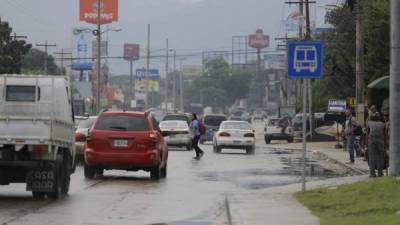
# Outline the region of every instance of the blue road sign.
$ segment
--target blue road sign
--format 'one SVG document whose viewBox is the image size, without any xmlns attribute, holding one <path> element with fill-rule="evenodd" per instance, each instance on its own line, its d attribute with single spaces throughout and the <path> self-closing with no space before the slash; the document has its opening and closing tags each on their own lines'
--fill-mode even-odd
<svg viewBox="0 0 400 225">
<path fill-rule="evenodd" d="M 152 80 L 158 80 L 160 76 L 159 75 L 159 70 L 157 69 L 150 69 L 149 72 L 149 79 Z M 136 79 L 141 80 L 146 78 L 146 69 L 137 69 L 136 72 Z"/>
<path fill-rule="evenodd" d="M 321 78 L 323 71 L 323 43 L 320 41 L 294 41 L 288 43 L 288 66 L 287 68 L 288 76 L 292 78 Z"/>
</svg>

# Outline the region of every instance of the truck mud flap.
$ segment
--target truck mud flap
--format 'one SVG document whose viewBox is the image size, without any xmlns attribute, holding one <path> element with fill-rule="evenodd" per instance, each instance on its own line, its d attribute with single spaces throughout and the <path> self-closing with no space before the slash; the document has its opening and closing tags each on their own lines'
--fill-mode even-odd
<svg viewBox="0 0 400 225">
<path fill-rule="evenodd" d="M 26 190 L 28 191 L 39 192 L 51 192 L 53 191 L 56 184 L 56 168 L 55 163 L 50 162 L 45 165 L 46 166 L 40 167 L 31 168 L 27 171 L 26 180 Z"/>
</svg>

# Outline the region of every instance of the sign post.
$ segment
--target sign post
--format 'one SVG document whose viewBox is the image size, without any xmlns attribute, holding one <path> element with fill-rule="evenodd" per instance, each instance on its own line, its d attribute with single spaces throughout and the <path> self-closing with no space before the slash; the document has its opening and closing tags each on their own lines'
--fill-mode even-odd
<svg viewBox="0 0 400 225">
<path fill-rule="evenodd" d="M 140 59 L 140 45 L 136 44 L 124 44 L 124 59 L 130 62 L 130 74 L 129 93 L 129 101 L 127 102 L 132 102 L 134 98 L 134 94 L 133 89 L 134 85 L 133 70 L 133 62 Z M 131 109 L 136 107 L 136 103 L 135 102 L 135 107 L 131 106 L 134 104 L 130 104 Z"/>
<path fill-rule="evenodd" d="M 307 147 L 306 145 L 307 131 L 306 127 L 307 117 L 306 109 L 307 105 L 307 79 L 317 78 L 321 78 L 323 71 L 323 46 L 322 42 L 318 41 L 295 41 L 291 42 L 288 42 L 288 55 L 287 53 L 288 60 L 287 71 L 288 77 L 293 78 L 303 78 L 303 100 L 302 137 L 302 192 L 305 192 L 306 188 L 306 169 Z M 310 117 L 311 120 L 311 114 Z"/>
</svg>

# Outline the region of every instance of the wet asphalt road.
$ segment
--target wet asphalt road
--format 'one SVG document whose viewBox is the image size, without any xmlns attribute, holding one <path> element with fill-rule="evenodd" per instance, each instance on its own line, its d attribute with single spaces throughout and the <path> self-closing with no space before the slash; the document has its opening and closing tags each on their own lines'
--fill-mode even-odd
<svg viewBox="0 0 400 225">
<path fill-rule="evenodd" d="M 296 166 L 298 154 L 276 154 L 272 144 L 268 146 L 264 143 L 262 131 L 262 122 L 254 124 L 257 133 L 256 155 L 246 155 L 244 150 L 223 150 L 221 155 L 213 153 L 211 144 L 201 146 L 205 152 L 204 157 L 199 161 L 192 159 L 194 152 L 180 149 L 170 149 L 168 168 L 168 178 L 159 182 L 151 181 L 147 172 L 106 171 L 103 179 L 89 180 L 84 179 L 82 167 L 78 167 L 76 173 L 72 175 L 70 195 L 65 198 L 57 201 L 33 201 L 30 192 L 25 192 L 25 184 L 15 184 L 7 186 L 0 186 L 0 224 L 17 224 L 32 225 L 36 224 L 79 225 L 159 224 L 179 225 L 183 224 L 196 225 L 212 225 L 218 215 L 223 214 L 225 210 L 224 201 L 227 194 L 266 188 L 299 182 L 300 178 Z"/>
</svg>

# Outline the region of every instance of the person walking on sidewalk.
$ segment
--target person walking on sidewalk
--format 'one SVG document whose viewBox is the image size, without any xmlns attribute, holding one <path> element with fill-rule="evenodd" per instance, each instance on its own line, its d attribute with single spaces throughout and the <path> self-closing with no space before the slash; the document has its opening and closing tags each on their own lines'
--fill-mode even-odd
<svg viewBox="0 0 400 225">
<path fill-rule="evenodd" d="M 189 127 L 190 127 L 191 134 L 192 138 L 192 145 L 195 150 L 196 154 L 197 155 L 193 158 L 198 160 L 204 155 L 204 151 L 201 150 L 199 146 L 198 146 L 201 135 L 200 130 L 200 123 L 195 113 L 192 113 L 191 117 L 192 120 Z"/>
<path fill-rule="evenodd" d="M 376 177 L 376 169 L 378 172 L 378 176 L 383 176 L 385 149 L 386 131 L 385 124 L 380 119 L 379 113 L 374 113 L 376 114 L 371 115 L 370 119 L 367 125 L 367 131 L 368 139 L 367 137 L 368 155 L 368 159 L 370 171 L 370 177 Z"/>
<path fill-rule="evenodd" d="M 351 110 L 349 109 L 347 109 L 345 113 L 346 113 L 346 117 L 345 128 L 344 132 L 346 137 L 346 148 L 349 153 L 349 160 L 345 162 L 348 164 L 350 164 L 354 163 L 354 140 L 355 138 L 354 131 L 357 126 L 357 123 L 355 119 L 352 114 Z"/>
</svg>

